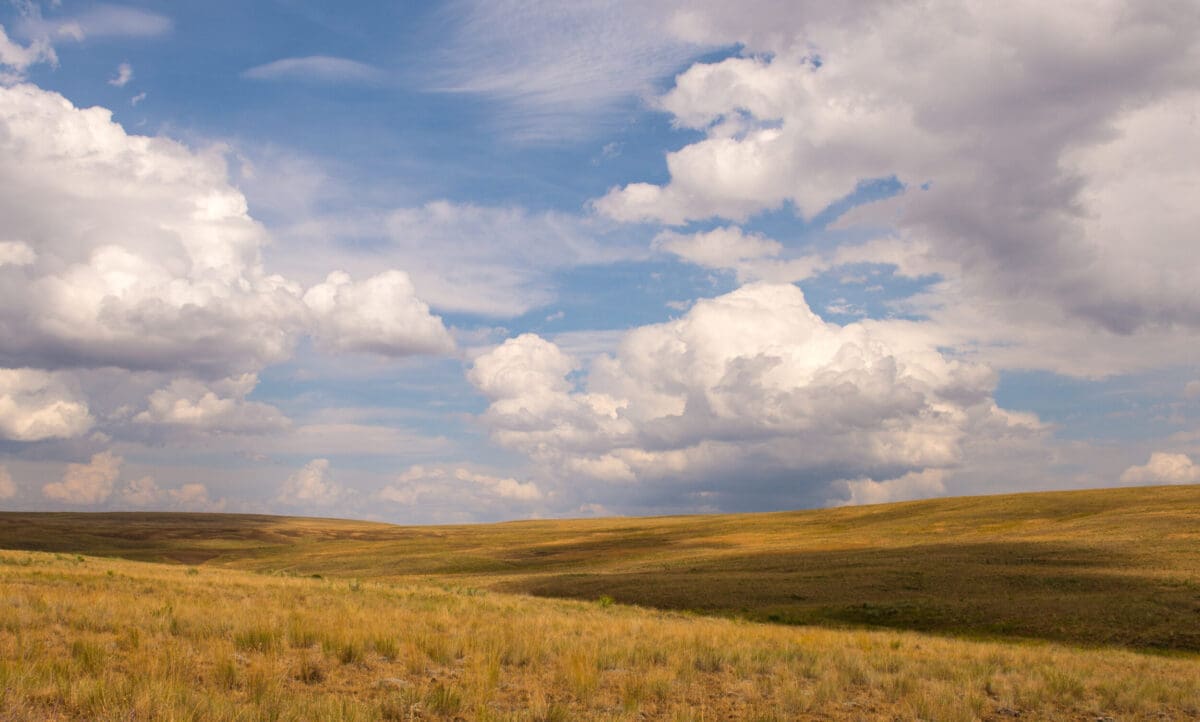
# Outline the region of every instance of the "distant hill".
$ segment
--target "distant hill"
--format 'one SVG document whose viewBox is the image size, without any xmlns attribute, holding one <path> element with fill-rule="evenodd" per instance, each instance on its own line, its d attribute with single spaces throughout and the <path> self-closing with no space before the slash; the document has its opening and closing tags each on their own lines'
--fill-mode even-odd
<svg viewBox="0 0 1200 722">
<path fill-rule="evenodd" d="M 355 521 L 244 515 L 155 513 L 0 513 L 0 548 L 74 553 L 247 570 L 274 574 L 388 581 L 423 581 L 553 597 L 610 598 L 622 603 L 787 624 L 890 627 L 970 637 L 1033 638 L 1083 644 L 1200 652 L 1200 486 L 1136 488 L 941 499 L 873 506 L 758 514 L 539 521 L 464 526 L 406 527 Z"/>
</svg>

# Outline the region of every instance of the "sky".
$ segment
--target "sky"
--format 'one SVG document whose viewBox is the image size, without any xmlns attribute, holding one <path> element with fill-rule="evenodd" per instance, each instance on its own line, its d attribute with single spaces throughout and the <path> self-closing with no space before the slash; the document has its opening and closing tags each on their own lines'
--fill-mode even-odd
<svg viewBox="0 0 1200 722">
<path fill-rule="evenodd" d="M 1020 491 L 1200 482 L 1200 6 L 1192 0 L 980 1 L 648 0 L 468 0 L 342 3 L 289 0 L 187 3 L 0 0 L 0 510 L 216 510 L 342 517 L 425 524 L 554 517 L 762 511 Z"/>
</svg>

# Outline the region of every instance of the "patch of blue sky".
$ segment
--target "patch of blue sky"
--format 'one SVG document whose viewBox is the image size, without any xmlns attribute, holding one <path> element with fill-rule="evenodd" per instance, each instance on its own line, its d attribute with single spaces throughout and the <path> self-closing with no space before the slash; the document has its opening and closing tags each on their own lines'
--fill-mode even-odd
<svg viewBox="0 0 1200 722">
<path fill-rule="evenodd" d="M 994 397 L 1001 407 L 1009 410 L 1034 412 L 1044 422 L 1054 425 L 1056 437 L 1067 440 L 1138 442 L 1165 437 L 1196 425 L 1200 420 L 1200 403 L 1185 399 L 1183 391 L 1187 382 L 1194 378 L 1195 370 L 1173 369 L 1151 373 L 1118 376 L 1100 380 L 1077 379 L 1041 371 L 1008 371 L 1001 373 Z"/>
<path fill-rule="evenodd" d="M 904 191 L 904 186 L 895 176 L 860 181 L 852 192 L 837 200 L 810 218 L 804 218 L 790 201 L 783 203 L 780 207 L 759 213 L 744 225 L 745 229 L 762 234 L 778 241 L 787 248 L 813 252 L 833 249 L 848 242 L 866 240 L 877 235 L 881 229 L 865 228 L 831 229 L 828 227 L 844 214 L 855 207 L 890 198 Z M 708 222 L 708 228 L 724 224 L 719 222 Z"/>
<path fill-rule="evenodd" d="M 936 276 L 914 278 L 897 275 L 895 267 L 889 264 L 859 263 L 839 267 L 799 283 L 811 308 L 825 320 L 843 325 L 864 319 L 894 319 L 921 320 L 921 316 L 913 314 L 907 310 L 903 300 L 926 290 L 940 279 Z"/>
<path fill-rule="evenodd" d="M 646 261 L 581 266 L 564 270 L 554 276 L 559 295 L 555 303 L 506 322 L 513 334 L 529 331 L 545 335 L 575 331 L 622 329 L 664 322 L 679 316 L 692 301 L 699 298 L 713 297 L 733 290 L 738 284 L 731 273 L 716 272 L 672 259 L 665 258 Z"/>
<path fill-rule="evenodd" d="M 238 145 L 283 147 L 329 163 L 344 184 L 365 189 L 392 188 L 390 204 L 409 205 L 439 198 L 540 209 L 581 210 L 588 200 L 633 177 L 652 182 L 666 181 L 660 148 L 685 146 L 697 133 L 672 127 L 666 115 L 650 111 L 641 98 L 601 111 L 613 118 L 596 136 L 564 136 L 570 143 L 516 144 L 490 125 L 502 100 L 471 93 L 438 91 L 439 36 L 434 31 L 442 24 L 434 5 L 418 3 L 339 8 L 336 13 L 315 3 L 222 3 L 218 6 L 171 5 L 172 28 L 162 36 L 121 43 L 102 38 L 59 44 L 60 67 L 34 66 L 30 80 L 61 92 L 81 106 L 104 105 L 130 132 L 166 134 L 195 141 L 226 140 Z M 244 77 L 247 70 L 284 59 L 315 56 L 342 58 L 377 68 L 380 74 L 369 80 L 305 79 L 301 71 L 268 80 Z M 133 78 L 122 88 L 107 84 L 122 62 L 133 66 Z"/>
<path fill-rule="evenodd" d="M 486 408 L 486 402 L 464 380 L 462 362 L 458 358 L 418 357 L 393 361 L 374 357 L 334 358 L 315 352 L 302 350 L 288 362 L 263 369 L 258 386 L 247 398 L 277 406 L 290 417 L 303 420 L 330 408 L 353 409 L 358 423 L 382 423 L 402 426 L 419 425 L 422 433 L 448 435 L 457 433 L 460 418 L 464 415 L 478 414 Z"/>
</svg>

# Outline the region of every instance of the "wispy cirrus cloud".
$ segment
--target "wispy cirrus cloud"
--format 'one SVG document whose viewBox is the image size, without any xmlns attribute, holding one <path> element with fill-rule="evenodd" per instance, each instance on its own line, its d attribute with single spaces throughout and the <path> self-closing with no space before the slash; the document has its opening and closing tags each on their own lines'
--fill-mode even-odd
<svg viewBox="0 0 1200 722">
<path fill-rule="evenodd" d="M 655 83 L 678 70 L 705 47 L 676 37 L 667 26 L 670 19 L 654 6 L 615 1 L 561 4 L 531 0 L 461 0 L 448 7 L 456 28 L 444 54 L 445 73 L 437 81 L 441 90 L 476 94 L 496 100 L 503 106 L 495 120 L 510 137 L 524 142 L 584 138 L 611 124 L 614 110 L 630 100 L 651 93 Z"/>
<path fill-rule="evenodd" d="M 285 58 L 250 68 L 242 73 L 242 77 L 254 80 L 265 80 L 276 81 L 287 80 L 320 83 L 379 83 L 386 77 L 386 73 L 377 67 L 349 59 L 330 56 L 316 55 L 314 56 Z"/>
<path fill-rule="evenodd" d="M 72 40 L 81 41 L 85 39 L 104 38 L 155 37 L 167 34 L 173 29 L 174 23 L 168 16 L 139 8 L 108 4 L 98 4 L 83 12 L 73 15 L 45 18 L 38 12 L 28 12 L 19 27 L 23 35 L 31 37 L 43 37 L 55 40 Z"/>
</svg>

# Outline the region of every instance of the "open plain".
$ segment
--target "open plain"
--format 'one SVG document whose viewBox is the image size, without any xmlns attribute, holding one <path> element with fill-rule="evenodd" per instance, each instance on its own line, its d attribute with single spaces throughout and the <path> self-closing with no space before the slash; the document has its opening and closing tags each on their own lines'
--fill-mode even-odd
<svg viewBox="0 0 1200 722">
<path fill-rule="evenodd" d="M 1200 706 L 1200 488 L 1168 487 L 947 499 L 868 507 L 749 515 L 524 522 L 460 527 L 403 527 L 339 520 L 192 514 L 0 514 L 0 650 L 0 715 L 7 719 L 939 719 L 1196 719 Z"/>
</svg>

